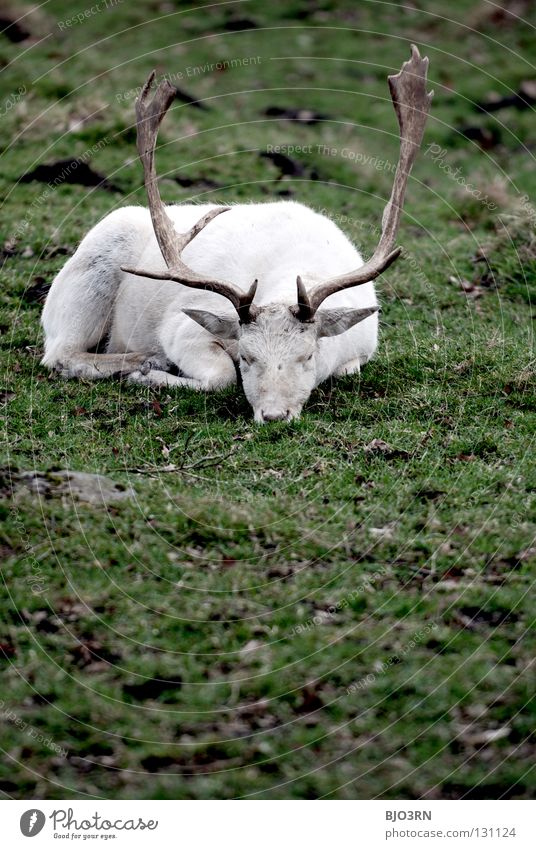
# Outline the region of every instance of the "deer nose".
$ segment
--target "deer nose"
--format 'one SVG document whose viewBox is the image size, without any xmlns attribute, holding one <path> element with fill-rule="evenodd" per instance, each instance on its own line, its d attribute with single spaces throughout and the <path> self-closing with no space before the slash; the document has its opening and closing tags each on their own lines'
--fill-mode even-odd
<svg viewBox="0 0 536 849">
<path fill-rule="evenodd" d="M 288 419 L 290 411 L 289 410 L 283 411 L 276 411 L 266 412 L 263 410 L 261 411 L 262 417 L 264 422 L 280 421 Z"/>
</svg>

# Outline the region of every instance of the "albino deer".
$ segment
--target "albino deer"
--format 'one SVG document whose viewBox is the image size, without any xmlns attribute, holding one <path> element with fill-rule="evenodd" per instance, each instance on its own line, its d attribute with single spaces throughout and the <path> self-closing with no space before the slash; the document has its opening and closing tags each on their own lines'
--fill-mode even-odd
<svg viewBox="0 0 536 849">
<path fill-rule="evenodd" d="M 217 390 L 241 380 L 257 422 L 296 419 L 314 387 L 329 377 L 355 373 L 373 356 L 377 345 L 378 306 L 372 281 L 395 261 L 402 250 L 395 245 L 408 178 L 422 139 L 432 95 L 426 92 L 427 57 L 423 59 L 416 46 L 398 74 L 387 78 L 402 137 L 392 193 L 383 213 L 381 237 L 371 259 L 365 263 L 354 246 L 330 219 L 294 202 L 240 204 L 230 207 L 211 205 L 164 206 L 159 193 L 154 158 L 158 129 L 176 93 L 168 81 L 161 82 L 151 101 L 150 91 L 155 74 L 150 75 L 136 103 L 138 149 L 150 208 L 129 207 L 113 211 L 91 230 L 53 282 L 41 317 L 45 333 L 44 364 L 65 376 L 94 379 L 120 374 L 127 375 L 130 381 L 155 386 Z M 106 353 L 92 352 L 106 339 Z"/>
</svg>

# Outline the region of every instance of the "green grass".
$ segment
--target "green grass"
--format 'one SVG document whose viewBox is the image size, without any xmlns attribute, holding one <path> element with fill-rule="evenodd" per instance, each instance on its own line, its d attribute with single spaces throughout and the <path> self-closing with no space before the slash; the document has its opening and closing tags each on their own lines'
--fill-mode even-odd
<svg viewBox="0 0 536 849">
<path fill-rule="evenodd" d="M 36 43 L 0 41 L 3 121 L 0 244 L 9 243 L 0 288 L 3 421 L 2 467 L 21 470 L 58 468 L 101 473 L 136 490 L 132 500 L 99 508 L 61 497 L 42 498 L 1 484 L 1 660 L 0 789 L 6 797 L 275 798 L 528 798 L 534 795 L 533 605 L 530 594 L 535 570 L 535 362 L 533 334 L 535 282 L 534 222 L 519 199 L 535 196 L 533 113 L 509 108 L 485 116 L 473 107 L 493 91 L 506 95 L 531 76 L 528 58 L 536 14 L 527 2 L 526 19 L 496 19 L 471 0 L 434 0 L 421 12 L 398 4 L 323 0 L 277 4 L 124 3 L 64 29 L 56 25 L 79 11 L 63 0 L 52 0 L 26 20 Z M 287 196 L 330 212 L 368 256 L 392 174 L 351 160 L 342 149 L 396 162 L 398 137 L 384 79 L 406 59 L 413 40 L 430 56 L 434 103 L 423 149 L 411 179 L 400 238 L 407 254 L 378 284 L 383 310 L 381 348 L 361 375 L 325 385 L 314 393 L 299 423 L 258 428 L 238 388 L 212 395 L 148 390 L 115 382 L 64 382 L 41 369 L 40 305 L 27 294 L 37 282 L 49 282 L 89 227 L 116 206 L 145 202 L 132 127 L 134 99 L 123 94 L 142 83 L 150 69 L 185 76 L 178 84 L 210 107 L 205 111 L 177 102 L 162 129 L 159 174 L 215 180 L 219 189 L 181 188 L 170 179 L 160 182 L 164 200 L 260 201 Z M 87 162 L 121 188 L 121 194 L 77 186 L 17 182 L 37 165 L 94 149 Z M 312 152 L 294 156 L 306 168 L 303 178 L 278 180 L 276 167 L 258 154 L 275 144 L 312 145 Z M 495 201 L 493 212 L 468 194 L 425 151 L 431 143 L 447 150 L 445 161 Z M 265 117 L 269 106 L 312 108 L 328 119 L 312 126 Z M 499 144 L 485 150 L 458 131 L 468 124 L 500 132 Z M 258 62 L 188 77 L 187 67 L 260 56 Z M 225 28 L 239 17 L 256 23 L 241 32 Z M 28 93 L 7 111 L 4 105 L 22 84 Z M 391 452 L 365 450 L 375 438 L 390 444 Z M 475 283 L 467 295 L 450 277 Z M 338 148 L 336 156 L 321 155 L 316 145 Z M 192 468 L 159 473 L 169 463 Z M 488 263 L 471 261 L 481 248 Z"/>
</svg>

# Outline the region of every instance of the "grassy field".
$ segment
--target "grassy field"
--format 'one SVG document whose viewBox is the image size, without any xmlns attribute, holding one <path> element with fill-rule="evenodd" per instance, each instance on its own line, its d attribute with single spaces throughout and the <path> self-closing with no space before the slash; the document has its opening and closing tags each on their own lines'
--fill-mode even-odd
<svg viewBox="0 0 536 849">
<path fill-rule="evenodd" d="M 534 435 L 536 363 L 533 342 L 536 242 L 534 147 L 534 3 L 517 1 L 513 15 L 487 2 L 435 0 L 425 4 L 339 0 L 225 3 L 119 2 L 76 8 L 66 0 L 50 0 L 1 35 L 1 381 L 2 399 L 0 688 L 0 789 L 6 798 L 530 798 L 535 793 L 534 612 L 531 590 L 536 568 Z M 166 202 L 295 199 L 329 213 L 368 256 L 373 247 L 398 152 L 396 123 L 384 80 L 408 57 L 411 41 L 430 57 L 434 102 L 423 148 L 411 178 L 400 237 L 406 256 L 379 280 L 383 328 L 378 356 L 361 373 L 317 389 L 298 423 L 257 427 L 239 389 L 209 395 L 151 390 L 115 382 L 65 382 L 41 368 L 40 313 L 44 291 L 89 227 L 115 207 L 145 201 L 132 124 L 135 90 L 154 66 L 201 105 L 177 99 L 163 127 L 157 165 Z M 125 487 L 123 500 L 88 505 L 57 486 L 57 469 L 98 473 Z M 58 166 L 39 180 L 21 178 L 39 167 L 75 157 L 87 168 Z M 288 164 L 263 156 L 271 145 L 301 145 Z M 107 176 L 109 188 L 76 184 L 88 168 Z M 40 494 L 29 490 L 20 473 L 42 471 Z M 13 0 L 13 20 L 29 10 Z M 477 104 L 511 98 L 484 111 Z"/>
</svg>

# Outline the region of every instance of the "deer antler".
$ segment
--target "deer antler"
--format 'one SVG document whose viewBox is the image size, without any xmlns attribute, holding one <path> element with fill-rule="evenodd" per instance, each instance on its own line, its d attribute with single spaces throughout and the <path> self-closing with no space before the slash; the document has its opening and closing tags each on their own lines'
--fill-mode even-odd
<svg viewBox="0 0 536 849">
<path fill-rule="evenodd" d="M 158 272 L 122 267 L 122 271 L 153 279 L 170 280 L 181 283 L 193 288 L 212 291 L 225 297 L 231 302 L 237 311 L 242 322 L 246 323 L 253 318 L 252 304 L 257 285 L 256 280 L 246 293 L 232 283 L 204 278 L 186 265 L 182 259 L 182 251 L 215 217 L 229 210 L 229 207 L 222 207 L 209 211 L 189 230 L 183 234 L 177 233 L 160 197 L 154 160 L 156 143 L 159 127 L 175 96 L 177 90 L 166 80 L 162 81 L 157 88 L 153 98 L 149 101 L 149 95 L 155 76 L 155 70 L 149 76 L 136 102 L 137 150 L 144 169 L 144 179 L 154 231 L 163 257 L 168 267 L 168 271 Z"/>
<path fill-rule="evenodd" d="M 297 315 L 303 321 L 312 321 L 318 308 L 327 297 L 339 291 L 363 284 L 376 278 L 398 258 L 402 249 L 395 245 L 408 179 L 416 156 L 421 144 L 433 94 L 426 93 L 428 58 L 421 58 L 417 46 L 411 45 L 412 58 L 404 63 L 399 73 L 388 77 L 390 92 L 400 128 L 400 153 L 390 199 L 383 212 L 381 237 L 372 258 L 356 270 L 324 281 L 308 293 L 301 278 L 297 277 L 298 310 Z"/>
</svg>

